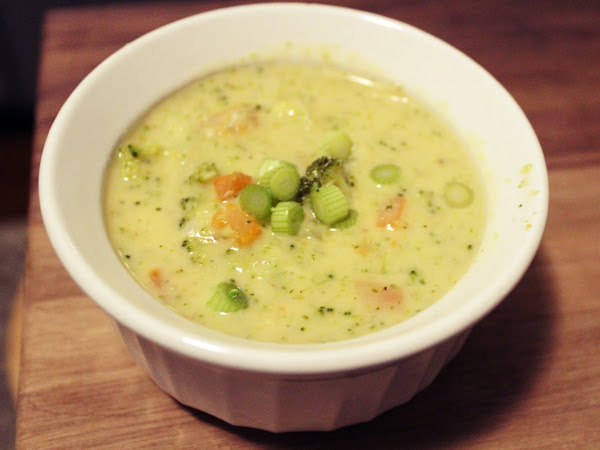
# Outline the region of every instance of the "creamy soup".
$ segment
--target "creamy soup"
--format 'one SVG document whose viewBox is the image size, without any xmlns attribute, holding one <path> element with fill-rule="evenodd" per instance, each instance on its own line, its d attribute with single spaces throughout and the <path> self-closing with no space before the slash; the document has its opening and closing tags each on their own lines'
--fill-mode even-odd
<svg viewBox="0 0 600 450">
<path fill-rule="evenodd" d="M 119 142 L 107 171 L 105 197 L 105 220 L 110 239 L 128 270 L 157 299 L 198 324 L 248 339 L 285 343 L 319 343 L 348 339 L 398 324 L 434 303 L 448 291 L 467 270 L 476 255 L 483 228 L 483 196 L 478 171 L 462 143 L 439 117 L 407 95 L 400 86 L 364 78 L 335 68 L 291 63 L 265 63 L 230 68 L 198 79 L 157 104 Z"/>
</svg>

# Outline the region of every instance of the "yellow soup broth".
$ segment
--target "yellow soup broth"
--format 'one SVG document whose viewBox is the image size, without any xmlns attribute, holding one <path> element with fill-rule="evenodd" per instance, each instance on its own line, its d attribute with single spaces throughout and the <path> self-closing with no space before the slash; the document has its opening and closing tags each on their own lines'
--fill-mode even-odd
<svg viewBox="0 0 600 450">
<path fill-rule="evenodd" d="M 359 77 L 335 68 L 291 63 L 267 63 L 229 68 L 194 81 L 154 106 L 119 143 L 106 173 L 105 218 L 109 237 L 127 269 L 152 295 L 187 318 L 205 326 L 244 338 L 282 343 L 320 343 L 347 339 L 395 325 L 431 305 L 448 291 L 467 270 L 476 255 L 484 223 L 483 193 L 478 171 L 459 139 L 437 116 L 410 97 L 400 87 Z M 297 201 L 304 214 L 303 221 L 293 221 L 298 230 L 276 229 L 269 216 L 258 219 L 241 202 L 240 188 L 249 183 L 269 188 L 269 164 L 296 168 L 309 194 L 286 201 Z M 313 193 L 327 185 L 337 186 L 350 212 L 332 223 L 324 223 L 315 216 Z M 307 168 L 321 157 L 335 158 L 339 178 L 323 181 L 306 177 Z M 343 137 L 341 154 L 326 144 L 334 136 Z M 240 309 L 223 307 L 231 299 Z"/>
</svg>

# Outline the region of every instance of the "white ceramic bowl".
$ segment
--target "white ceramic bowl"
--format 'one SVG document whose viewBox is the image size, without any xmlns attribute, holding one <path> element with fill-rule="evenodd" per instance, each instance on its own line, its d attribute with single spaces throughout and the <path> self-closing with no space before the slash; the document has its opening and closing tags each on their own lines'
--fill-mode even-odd
<svg viewBox="0 0 600 450">
<path fill-rule="evenodd" d="M 65 102 L 49 133 L 42 157 L 39 182 L 42 213 L 49 237 L 66 269 L 86 293 L 114 319 L 132 355 L 163 390 L 181 402 L 235 424 L 273 431 L 328 430 L 372 419 L 384 411 L 406 402 L 431 382 L 446 363 L 458 352 L 473 325 L 495 307 L 519 281 L 537 251 L 545 223 L 548 203 L 547 173 L 541 147 L 525 115 L 507 92 L 482 68 L 451 46 L 411 26 L 373 14 L 331 6 L 286 3 L 253 5 L 218 10 L 184 19 L 154 31 L 125 46 L 93 70 Z M 233 63 L 253 52 L 270 52 L 285 41 L 310 48 L 328 49 L 330 56 L 341 64 L 359 64 L 397 81 L 444 116 L 472 148 L 484 175 L 488 200 L 488 218 L 482 250 L 472 268 L 456 286 L 435 305 L 402 324 L 356 339 L 331 344 L 289 345 L 252 342 L 222 335 L 185 320 L 149 296 L 124 269 L 110 245 L 103 222 L 102 204 L 104 168 L 116 142 L 129 125 L 156 100 L 195 77 L 226 63 Z"/>
</svg>

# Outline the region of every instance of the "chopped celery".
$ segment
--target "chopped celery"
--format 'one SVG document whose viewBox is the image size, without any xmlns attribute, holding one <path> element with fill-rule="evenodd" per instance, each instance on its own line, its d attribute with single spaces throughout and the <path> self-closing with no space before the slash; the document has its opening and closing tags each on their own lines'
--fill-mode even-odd
<svg viewBox="0 0 600 450">
<path fill-rule="evenodd" d="M 301 203 L 290 201 L 279 202 L 272 210 L 271 217 L 271 227 L 273 232 L 291 235 L 297 235 L 304 217 L 304 212 Z"/>
<path fill-rule="evenodd" d="M 349 209 L 348 201 L 342 191 L 336 185 L 327 185 L 312 191 L 310 195 L 311 205 L 317 219 L 327 225 L 331 225 L 343 219 L 348 215 Z"/>
<path fill-rule="evenodd" d="M 353 142 L 346 132 L 340 130 L 331 132 L 324 137 L 320 144 L 321 151 L 335 158 L 342 160 L 348 158 L 352 148 Z"/>
<path fill-rule="evenodd" d="M 207 302 L 207 306 L 216 311 L 224 313 L 234 312 L 248 307 L 248 301 L 246 296 L 242 290 L 238 287 L 237 287 L 233 281 L 219 283 L 215 289 L 212 296 Z"/>
<path fill-rule="evenodd" d="M 270 159 L 265 159 L 259 168 L 258 173 L 260 184 L 268 188 L 271 193 L 276 200 L 287 201 L 295 197 L 300 186 L 300 176 L 296 166 L 286 161 Z"/>
<path fill-rule="evenodd" d="M 265 159 L 261 164 L 258 169 L 258 177 L 261 182 L 269 180 L 263 179 L 268 173 L 274 170 L 284 166 L 290 166 L 294 167 L 294 165 L 286 161 L 274 159 Z"/>
<path fill-rule="evenodd" d="M 377 183 L 382 185 L 394 183 L 399 180 L 400 174 L 400 168 L 393 164 L 384 164 L 376 166 L 372 169 L 370 173 L 370 177 Z"/>
<path fill-rule="evenodd" d="M 469 187 L 462 183 L 458 182 L 450 182 L 445 185 L 444 191 L 444 198 L 446 202 L 449 206 L 457 208 L 461 208 L 469 206 L 473 201 L 473 191 Z"/>
<path fill-rule="evenodd" d="M 297 170 L 294 166 L 283 166 L 274 170 L 270 177 L 269 186 L 269 190 L 276 199 L 282 201 L 288 201 L 295 197 L 298 191 L 300 184 L 300 176 Z"/>
<path fill-rule="evenodd" d="M 245 211 L 262 221 L 268 218 L 271 212 L 273 201 L 271 194 L 267 188 L 261 185 L 253 184 L 249 184 L 241 191 L 240 198 L 240 204 Z"/>
</svg>

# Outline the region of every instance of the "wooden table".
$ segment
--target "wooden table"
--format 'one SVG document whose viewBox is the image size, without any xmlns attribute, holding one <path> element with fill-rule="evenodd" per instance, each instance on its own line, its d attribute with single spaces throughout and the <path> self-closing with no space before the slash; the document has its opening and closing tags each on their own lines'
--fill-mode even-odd
<svg viewBox="0 0 600 450">
<path fill-rule="evenodd" d="M 600 2 L 528 1 L 380 2 L 373 0 L 355 0 L 344 4 L 398 18 L 441 37 L 473 57 L 509 89 L 529 117 L 544 147 L 550 174 L 551 200 L 547 230 L 537 257 L 522 281 L 508 298 L 474 329 L 463 350 L 431 386 L 408 404 L 394 409 L 371 422 L 328 433 L 296 433 L 280 435 L 230 426 L 205 414 L 183 407 L 161 392 L 131 360 L 109 319 L 80 291 L 65 272 L 51 248 L 40 217 L 37 189 L 37 171 L 44 140 L 55 115 L 76 84 L 99 62 L 127 42 L 160 25 L 190 14 L 233 4 L 229 2 L 158 4 L 57 10 L 47 13 L 43 34 L 35 136 L 24 299 L 23 335 L 17 425 L 17 448 L 112 447 L 184 447 L 223 448 L 320 447 L 324 448 L 359 447 L 529 448 L 542 447 L 600 448 Z"/>
</svg>

